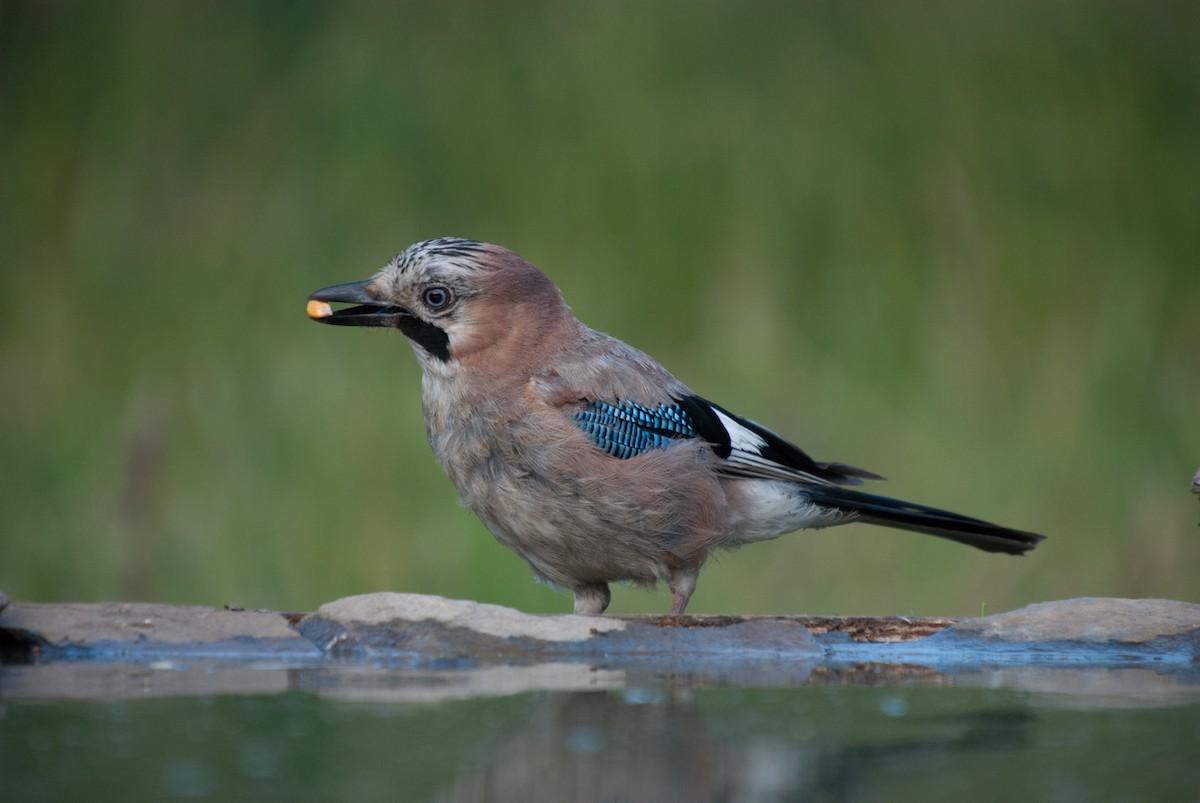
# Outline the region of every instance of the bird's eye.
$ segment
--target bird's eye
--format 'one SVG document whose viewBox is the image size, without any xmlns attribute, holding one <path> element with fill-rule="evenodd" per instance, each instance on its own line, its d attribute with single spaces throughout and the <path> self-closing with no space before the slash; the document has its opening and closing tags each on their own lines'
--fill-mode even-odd
<svg viewBox="0 0 1200 803">
<path fill-rule="evenodd" d="M 422 296 L 423 303 L 431 310 L 437 311 L 443 309 L 448 306 L 452 299 L 452 294 L 448 288 L 441 286 L 431 286 L 423 291 Z"/>
</svg>

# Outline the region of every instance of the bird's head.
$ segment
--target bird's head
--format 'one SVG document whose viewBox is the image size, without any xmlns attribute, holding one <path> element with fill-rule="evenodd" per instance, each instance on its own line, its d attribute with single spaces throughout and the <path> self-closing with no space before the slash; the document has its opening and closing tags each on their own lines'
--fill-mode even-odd
<svg viewBox="0 0 1200 803">
<path fill-rule="evenodd" d="M 513 252 L 494 245 L 457 238 L 442 238 L 416 243 L 400 253 L 369 279 L 330 286 L 309 295 L 307 312 L 311 319 L 327 324 L 397 328 L 410 339 L 424 368 L 442 370 L 449 366 L 470 363 L 478 367 L 497 369 L 515 359 L 530 360 L 561 327 L 574 323 L 556 286 L 541 272 Z M 335 310 L 331 302 L 355 305 Z"/>
</svg>

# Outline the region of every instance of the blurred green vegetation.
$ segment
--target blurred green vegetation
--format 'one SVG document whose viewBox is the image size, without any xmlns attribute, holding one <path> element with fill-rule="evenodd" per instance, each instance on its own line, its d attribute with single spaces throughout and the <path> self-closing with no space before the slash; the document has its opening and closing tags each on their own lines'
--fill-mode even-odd
<svg viewBox="0 0 1200 803">
<path fill-rule="evenodd" d="M 793 535 L 716 559 L 703 573 L 692 611 L 969 614 L 1071 595 L 1164 596 L 1200 601 L 1200 509 L 1187 487 L 1200 458 L 1200 76 L 1194 41 L 1200 14 L 1195 3 L 584 3 L 5 3 L 0 6 L 0 280 L 7 301 L 0 330 L 0 589 L 23 600 L 134 599 L 308 609 L 337 596 L 384 589 L 438 593 L 550 612 L 569 609 L 569 597 L 542 586 L 457 503 L 422 437 L 417 364 L 399 334 L 315 327 L 303 315 L 305 295 L 326 284 L 365 277 L 409 242 L 447 234 L 494 241 L 519 251 L 553 277 L 583 321 L 651 352 L 700 393 L 787 434 L 815 456 L 864 466 L 891 477 L 883 492 L 1047 533 L 1051 539 L 1023 560 L 990 555 L 923 537 L 857 526 Z M 662 611 L 669 598 L 618 588 L 614 611 Z"/>
</svg>

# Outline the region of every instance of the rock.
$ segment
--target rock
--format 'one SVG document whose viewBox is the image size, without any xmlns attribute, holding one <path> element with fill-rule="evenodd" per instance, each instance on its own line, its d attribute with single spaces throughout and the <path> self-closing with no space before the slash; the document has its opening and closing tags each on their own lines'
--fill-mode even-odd
<svg viewBox="0 0 1200 803">
<path fill-rule="evenodd" d="M 266 693 L 299 687 L 348 699 L 433 700 L 518 693 L 540 689 L 654 688 L 667 679 L 680 686 L 794 687 L 801 685 L 860 685 L 910 683 L 999 685 L 1138 704 L 1143 700 L 1191 700 L 1200 690 L 1200 605 L 1162 600 L 1078 599 L 1044 603 L 980 619 L 960 620 L 883 617 L 730 616 L 718 615 L 615 616 L 533 615 L 493 605 L 421 595 L 384 593 L 339 599 L 306 616 L 151 604 L 10 604 L 0 611 L 0 687 L 8 697 L 128 697 L 198 693 Z"/>
<path fill-rule="evenodd" d="M 381 592 L 340 599 L 322 606 L 311 616 L 338 623 L 372 626 L 402 625 L 417 622 L 437 622 L 447 627 L 464 629 L 481 635 L 498 638 L 524 638 L 542 642 L 583 642 L 597 634 L 623 630 L 626 626 L 624 622 L 610 617 L 566 615 L 531 615 L 501 606 L 418 594 Z"/>
<path fill-rule="evenodd" d="M 1067 600 L 1038 603 L 1013 611 L 981 618 L 963 620 L 953 625 L 947 633 L 976 636 L 983 639 L 1030 643 L 1047 642 L 1116 642 L 1130 644 L 1143 644 L 1161 638 L 1192 635 L 1200 639 L 1200 605 L 1177 601 L 1154 599 L 1079 598 Z"/>
<path fill-rule="evenodd" d="M 22 642 L 52 649 L 93 651 L 101 649 L 110 654 L 152 650 L 159 652 L 184 654 L 234 652 L 249 657 L 249 653 L 297 652 L 301 654 L 317 655 L 314 646 L 295 632 L 281 613 L 236 611 L 196 606 L 181 606 L 141 603 L 110 603 L 12 604 L 0 613 L 0 635 L 12 642 Z"/>
<path fill-rule="evenodd" d="M 1187 662 L 1200 655 L 1200 605 L 1163 600 L 1079 599 L 1041 603 L 1007 613 L 971 620 L 915 620 L 902 617 L 698 616 L 625 617 L 528 614 L 498 606 L 416 594 L 380 593 L 335 600 L 307 616 L 136 603 L 62 604 L 10 604 L 0 614 L 0 649 L 41 658 L 93 658 L 152 661 L 204 655 L 227 661 L 244 661 L 269 656 L 300 663 L 328 659 L 379 659 L 392 666 L 428 670 L 586 663 L 596 668 L 652 675 L 668 672 L 751 685 L 782 681 L 802 682 L 818 663 L 918 664 L 939 669 L 987 664 L 1015 665 L 1062 661 L 1101 666 L 1127 666 L 1147 662 Z"/>
<path fill-rule="evenodd" d="M 4 593 L 0 591 L 0 612 L 3 612 L 9 603 L 9 597 Z"/>
<path fill-rule="evenodd" d="M 801 624 L 776 618 L 723 617 L 718 619 L 675 617 L 650 623 L 605 616 L 533 615 L 493 605 L 414 594 L 378 593 L 342 599 L 325 605 L 296 624 L 300 633 L 334 656 L 374 655 L 404 661 L 413 666 L 516 664 L 523 665 L 550 660 L 587 660 L 624 668 L 654 664 L 660 670 L 685 671 L 690 667 L 710 675 L 736 670 L 743 672 L 766 659 L 786 659 L 798 663 L 819 657 L 823 650 Z"/>
</svg>

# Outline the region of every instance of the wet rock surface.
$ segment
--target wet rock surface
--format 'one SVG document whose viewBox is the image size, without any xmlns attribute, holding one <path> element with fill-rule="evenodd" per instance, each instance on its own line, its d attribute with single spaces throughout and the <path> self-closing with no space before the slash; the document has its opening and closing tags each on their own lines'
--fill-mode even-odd
<svg viewBox="0 0 1200 803">
<path fill-rule="evenodd" d="M 11 604 L 0 613 L 0 646 L 9 654 L 23 649 L 65 658 L 172 655 L 229 655 L 244 651 L 248 654 L 307 654 L 317 658 L 319 650 L 295 631 L 284 615 L 272 612 L 217 609 L 200 606 L 181 606 L 144 603 L 111 603 Z"/>
<path fill-rule="evenodd" d="M 1170 600 L 1152 599 L 1080 598 L 1053 602 L 1037 603 L 1018 610 L 977 619 L 964 620 L 955 624 L 953 630 L 960 635 L 976 635 L 982 638 L 1012 642 L 1071 642 L 1145 644 L 1160 639 L 1192 635 L 1194 641 L 1200 630 L 1200 605 Z"/>
<path fill-rule="evenodd" d="M 678 669 L 696 665 L 748 660 L 753 656 L 785 656 L 789 658 L 815 660 L 824 653 L 810 632 L 795 620 L 734 617 L 674 617 L 669 621 L 597 616 L 557 615 L 532 615 L 497 606 L 411 594 L 381 593 L 343 599 L 326 605 L 297 622 L 296 630 L 333 655 L 388 657 L 420 663 L 468 658 L 477 663 L 529 663 L 555 658 L 579 658 L 628 664 L 650 658 Z"/>
<path fill-rule="evenodd" d="M 410 652 L 418 650 L 428 652 L 472 644 L 514 652 L 551 648 L 555 645 L 578 644 L 623 631 L 626 624 L 613 618 L 570 615 L 552 616 L 529 615 L 501 606 L 415 594 L 382 592 L 345 598 L 327 604 L 297 622 L 297 630 L 327 650 L 345 653 L 353 650 Z"/>
<path fill-rule="evenodd" d="M 300 687 L 338 696 L 410 700 L 455 698 L 546 689 L 614 688 L 669 683 L 771 687 L 823 684 L 877 685 L 898 683 L 1007 685 L 1068 694 L 1115 694 L 1187 697 L 1200 693 L 1200 605 L 1166 600 L 1078 599 L 1036 604 L 1011 612 L 975 619 L 886 617 L 530 615 L 498 606 L 412 594 L 378 593 L 336 600 L 307 615 L 132 603 L 61 604 L 11 604 L 0 610 L 0 695 L 72 697 L 197 693 L 266 693 Z"/>
</svg>

